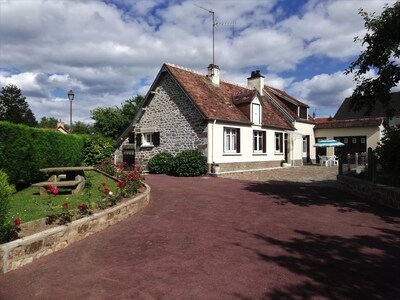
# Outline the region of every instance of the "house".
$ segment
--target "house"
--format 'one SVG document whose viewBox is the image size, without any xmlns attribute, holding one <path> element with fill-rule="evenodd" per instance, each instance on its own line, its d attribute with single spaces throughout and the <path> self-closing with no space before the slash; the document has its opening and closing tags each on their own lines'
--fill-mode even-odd
<svg viewBox="0 0 400 300">
<path fill-rule="evenodd" d="M 396 92 L 391 94 L 389 105 L 394 109 L 394 116 L 391 120 L 386 117 L 386 112 L 381 102 L 376 102 L 375 108 L 367 116 L 365 108 L 358 111 L 353 111 L 350 107 L 350 98 L 346 98 L 341 105 L 333 118 L 315 118 L 315 136 L 317 141 L 323 139 L 334 139 L 346 144 L 342 147 L 334 149 L 328 149 L 330 156 L 334 150 L 336 155 L 343 155 L 367 152 L 367 148 L 375 149 L 383 136 L 385 127 L 400 124 L 400 92 Z M 317 155 L 326 155 L 326 149 L 317 149 Z"/>
<path fill-rule="evenodd" d="M 116 160 L 146 166 L 149 159 L 158 153 L 166 151 L 174 155 L 184 150 L 197 149 L 206 157 L 210 171 L 213 164 L 219 164 L 221 172 L 227 172 L 262 169 L 281 166 L 281 162 L 285 161 L 294 166 L 315 161 L 314 136 L 314 124 L 308 114 L 308 106 L 280 90 L 267 86 L 260 71 L 253 71 L 248 79 L 248 86 L 244 87 L 221 80 L 219 66 L 209 65 L 206 75 L 170 64 L 164 64 L 160 70 L 136 115 L 130 125 L 119 138 L 116 153 Z"/>
</svg>

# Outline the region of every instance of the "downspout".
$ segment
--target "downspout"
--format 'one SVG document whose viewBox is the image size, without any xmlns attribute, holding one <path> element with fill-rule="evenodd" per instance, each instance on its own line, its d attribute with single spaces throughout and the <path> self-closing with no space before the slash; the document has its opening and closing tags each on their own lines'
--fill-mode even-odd
<svg viewBox="0 0 400 300">
<path fill-rule="evenodd" d="M 212 126 L 212 141 L 211 145 L 212 143 L 211 152 L 211 163 L 214 164 L 214 127 L 216 123 L 216 119 L 214 119 Z"/>
</svg>

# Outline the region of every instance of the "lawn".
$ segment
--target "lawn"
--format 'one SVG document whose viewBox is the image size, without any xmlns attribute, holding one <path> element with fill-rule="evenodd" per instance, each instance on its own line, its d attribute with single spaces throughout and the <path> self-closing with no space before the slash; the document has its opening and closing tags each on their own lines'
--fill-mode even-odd
<svg viewBox="0 0 400 300">
<path fill-rule="evenodd" d="M 101 182 L 105 182 L 107 187 L 114 193 L 115 193 L 117 189 L 115 181 L 95 171 L 87 171 L 85 174 L 86 183 L 83 195 L 72 195 L 61 189 L 59 195 L 53 195 L 39 196 L 39 187 L 29 187 L 14 194 L 10 200 L 10 210 L 7 216 L 7 222 L 12 223 L 17 217 L 24 223 L 45 217 L 50 214 L 61 212 L 64 203 L 68 203 L 69 209 L 75 209 L 80 204 L 85 204 L 90 207 L 97 201 L 105 197 L 103 193 L 104 187 L 99 188 Z M 51 205 L 52 209 L 48 206 Z"/>
</svg>

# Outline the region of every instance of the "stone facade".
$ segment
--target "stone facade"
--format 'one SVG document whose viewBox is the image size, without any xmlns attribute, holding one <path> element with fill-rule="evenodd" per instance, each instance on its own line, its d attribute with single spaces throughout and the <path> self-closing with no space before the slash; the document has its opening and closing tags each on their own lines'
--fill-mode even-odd
<svg viewBox="0 0 400 300">
<path fill-rule="evenodd" d="M 145 167 L 149 159 L 155 155 L 162 152 L 168 152 L 175 155 L 185 150 L 199 149 L 206 157 L 207 147 L 207 122 L 188 97 L 169 74 L 165 73 L 160 76 L 156 90 L 151 100 L 144 109 L 144 113 L 134 128 L 135 135 L 152 130 L 160 133 L 160 142 L 159 146 L 151 147 L 142 147 L 136 146 L 135 151 L 135 164 Z M 120 149 L 125 148 L 128 142 L 125 140 Z"/>
<path fill-rule="evenodd" d="M 5 244 L 0 245 L 0 273 L 5 273 L 14 270 L 34 261 L 39 258 L 65 248 L 72 244 L 108 227 L 119 222 L 143 209 L 149 203 L 150 197 L 150 187 L 146 184 L 146 192 L 137 195 L 128 201 L 91 216 L 80 219 L 64 225 L 55 227 Z"/>
</svg>

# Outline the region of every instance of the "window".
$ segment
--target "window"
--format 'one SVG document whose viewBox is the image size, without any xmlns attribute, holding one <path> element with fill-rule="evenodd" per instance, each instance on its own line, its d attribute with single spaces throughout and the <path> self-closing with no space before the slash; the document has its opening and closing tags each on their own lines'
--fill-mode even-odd
<svg viewBox="0 0 400 300">
<path fill-rule="evenodd" d="M 264 131 L 253 131 L 253 151 L 256 153 L 266 153 L 266 132 Z"/>
<path fill-rule="evenodd" d="M 158 132 L 148 132 L 144 133 L 138 133 L 136 137 L 136 140 L 137 146 L 142 147 L 156 147 L 160 145 L 160 133 Z"/>
<path fill-rule="evenodd" d="M 348 138 L 344 138 L 344 143 L 347 144 L 348 144 Z"/>
<path fill-rule="evenodd" d="M 364 144 L 365 144 L 365 138 L 361 138 L 361 143 Z"/>
<path fill-rule="evenodd" d="M 224 152 L 229 153 L 240 153 L 240 129 L 236 128 L 224 128 Z"/>
<path fill-rule="evenodd" d="M 357 138 L 352 138 L 352 143 L 355 144 L 357 143 Z"/>
<path fill-rule="evenodd" d="M 275 135 L 275 153 L 283 153 L 283 133 L 280 132 L 276 132 Z"/>
<path fill-rule="evenodd" d="M 253 103 L 252 106 L 252 122 L 255 124 L 259 124 L 261 123 L 260 116 L 260 104 Z"/>
</svg>

